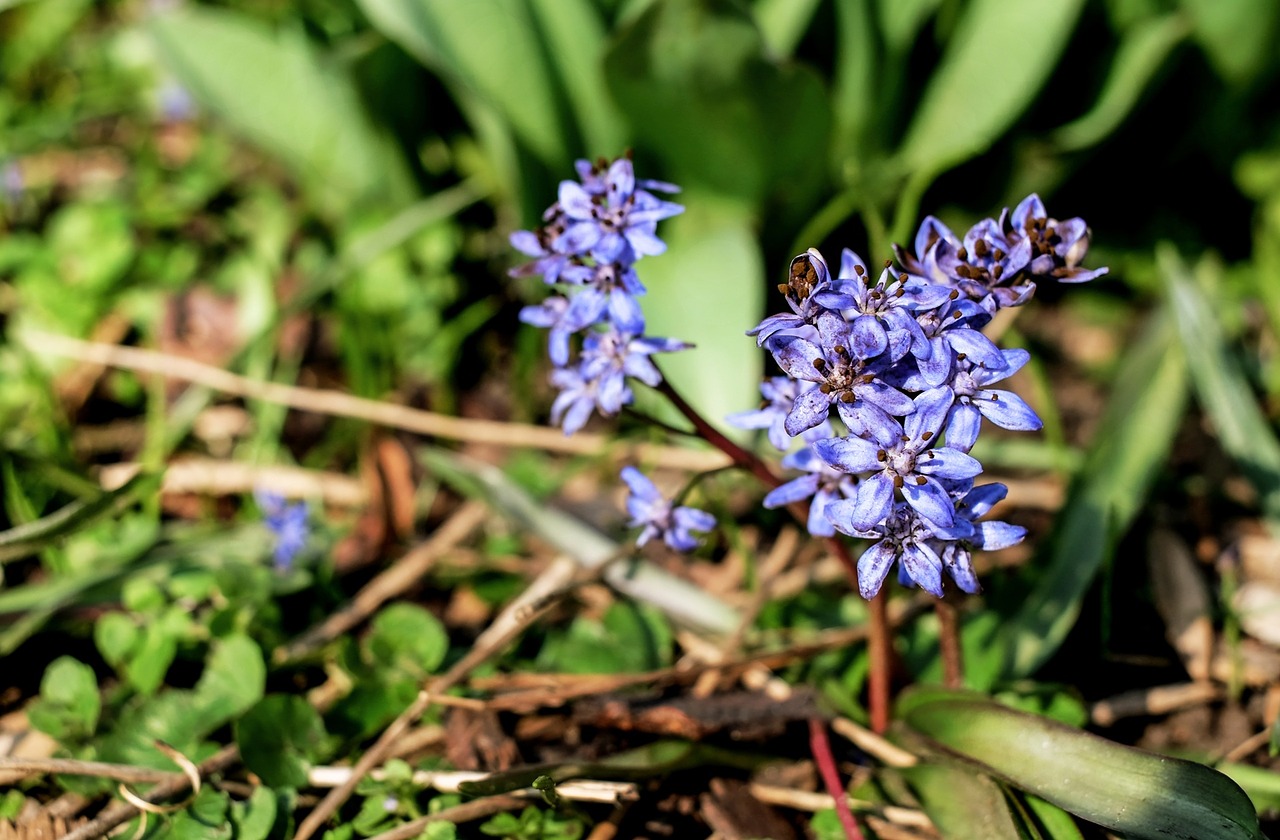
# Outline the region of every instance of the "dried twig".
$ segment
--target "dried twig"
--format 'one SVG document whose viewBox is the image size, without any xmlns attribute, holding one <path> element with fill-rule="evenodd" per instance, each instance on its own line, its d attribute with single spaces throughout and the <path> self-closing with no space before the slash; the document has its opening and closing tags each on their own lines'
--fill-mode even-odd
<svg viewBox="0 0 1280 840">
<path fill-rule="evenodd" d="M 49 774 L 78 775 L 112 779 L 118 781 L 132 783 L 148 783 L 171 782 L 184 777 L 181 773 L 117 764 L 69 759 L 0 757 L 0 771 L 20 773 L 30 776 Z"/>
<path fill-rule="evenodd" d="M 1223 696 L 1223 689 L 1217 684 L 1205 682 L 1194 682 L 1129 691 L 1094 703 L 1090 711 L 1091 720 L 1099 726 L 1110 726 L 1120 719 L 1128 717 L 1166 714 L 1180 709 L 1212 702 Z"/>
<path fill-rule="evenodd" d="M 696 471 L 719 469 L 729 465 L 729 459 L 720 452 L 644 444 L 619 445 L 606 436 L 581 432 L 569 437 L 554 428 L 481 419 L 456 417 L 354 396 L 334 390 L 312 389 L 247 378 L 220 368 L 178 356 L 132 347 L 90 342 L 36 330 L 24 330 L 19 337 L 33 351 L 191 382 L 223 393 L 284 405 L 298 410 L 363 420 L 383 426 L 441 438 L 505 447 L 525 447 L 575 454 L 598 454 L 612 450 L 657 466 Z"/>
</svg>

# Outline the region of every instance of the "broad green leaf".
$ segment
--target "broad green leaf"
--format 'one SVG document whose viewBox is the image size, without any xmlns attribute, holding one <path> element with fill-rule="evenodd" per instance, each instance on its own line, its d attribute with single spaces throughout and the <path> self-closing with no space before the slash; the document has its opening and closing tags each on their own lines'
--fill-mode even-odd
<svg viewBox="0 0 1280 840">
<path fill-rule="evenodd" d="M 606 79 L 639 147 L 663 156 L 667 169 L 657 175 L 691 189 L 697 187 L 752 203 L 773 195 L 792 205 L 805 207 L 824 183 L 824 167 L 812 165 L 827 154 L 830 112 L 820 78 L 803 64 L 778 65 L 767 57 L 763 38 L 749 14 L 730 0 L 660 0 L 615 38 L 605 62 Z"/>
<path fill-rule="evenodd" d="M 158 837 L 168 840 L 231 840 L 234 834 L 233 826 L 227 818 L 227 813 L 230 803 L 229 795 L 211 786 L 206 786 L 189 806 L 173 816 L 168 825 L 159 832 Z"/>
<path fill-rule="evenodd" d="M 361 106 L 355 84 L 346 72 L 318 54 L 299 29 L 287 30 L 278 34 L 251 17 L 231 10 L 202 7 L 188 7 L 152 17 L 148 28 L 165 63 L 197 100 L 291 167 L 331 213 L 343 210 L 353 201 L 374 200 L 395 205 L 405 204 L 414 194 L 405 162 L 390 140 L 372 125 Z"/>
<path fill-rule="evenodd" d="M 1240 361 L 1230 350 L 1209 293 L 1215 287 L 1221 284 L 1221 269 L 1208 260 L 1202 261 L 1194 278 L 1172 245 L 1164 244 L 1157 251 L 1157 260 L 1164 277 L 1198 401 L 1210 419 L 1221 443 L 1250 479 L 1261 497 L 1261 506 L 1273 531 L 1280 534 L 1280 443 L 1252 391 Z"/>
<path fill-rule="evenodd" d="M 755 0 L 753 11 L 760 30 L 770 51 L 774 56 L 784 58 L 791 57 L 812 21 L 815 12 L 820 4 L 820 0 Z"/>
<path fill-rule="evenodd" d="M 1168 312 L 1160 309 L 1125 356 L 1097 435 L 1070 490 L 1048 550 L 1047 560 L 1016 614 L 978 655 L 1002 657 L 1004 677 L 1015 679 L 1029 675 L 1055 653 L 1075 623 L 1082 600 L 1100 566 L 1113 548 L 1113 541 L 1126 530 L 1143 505 L 1149 487 L 1165 459 L 1184 413 L 1188 391 L 1187 364 Z"/>
<path fill-rule="evenodd" d="M 532 14 L 545 38 L 551 64 L 566 94 L 583 138 L 585 158 L 613 157 L 621 153 L 626 142 L 622 121 L 606 89 L 602 67 L 606 43 L 606 32 L 595 4 L 587 0 L 528 0 Z"/>
<path fill-rule="evenodd" d="M 577 617 L 561 635 L 553 636 L 544 646 L 537 660 L 539 668 L 546 671 L 584 674 L 642 672 L 667 666 L 671 662 L 673 634 L 665 619 L 656 610 L 628 602 L 619 602 L 609 607 L 601 621 L 585 616 Z"/>
<path fill-rule="evenodd" d="M 465 4 L 449 0 L 359 0 L 358 5 L 378 30 L 431 69 L 456 84 L 464 86 L 494 108 L 548 168 L 559 169 L 571 161 L 570 147 L 562 131 L 563 123 L 558 91 L 526 0 L 469 0 Z"/>
<path fill-rule="evenodd" d="M 649 334 L 680 339 L 696 345 L 693 349 L 654 357 L 671 384 L 713 425 L 725 429 L 724 416 L 758 405 L 764 355 L 746 333 L 763 315 L 765 278 L 770 275 L 763 263 L 748 207 L 716 200 L 716 196 L 690 191 L 683 197 L 687 210 L 661 230 L 670 247 L 663 256 L 646 261 L 636 269 L 650 292 L 642 299 Z M 674 411 L 662 416 L 674 419 Z"/>
<path fill-rule="evenodd" d="M 139 645 L 125 665 L 124 673 L 130 685 L 142 694 L 153 694 L 160 686 L 177 652 L 178 639 L 162 621 L 151 621 L 143 628 Z"/>
<path fill-rule="evenodd" d="M 972 692 L 908 691 L 900 705 L 900 716 L 906 725 L 952 753 L 1002 779 L 1088 821 L 1136 839 L 1255 840 L 1262 837 L 1253 805 L 1240 787 L 1224 775 L 1204 765 L 1126 747 L 1057 722 L 1013 710 Z"/>
<path fill-rule="evenodd" d="M 41 682 L 40 697 L 28 708 L 28 715 L 33 726 L 59 740 L 76 739 L 92 735 L 96 727 L 101 708 L 97 680 L 91 667 L 69 656 L 63 656 L 54 660 L 46 669 Z"/>
<path fill-rule="evenodd" d="M 370 652 L 381 668 L 396 670 L 419 681 L 436 671 L 448 652 L 449 640 L 445 628 L 436 617 L 417 605 L 406 603 L 395 603 L 380 611 L 373 620 L 371 632 L 366 641 Z"/>
<path fill-rule="evenodd" d="M 194 689 L 193 703 L 201 710 L 206 720 L 224 723 L 241 714 L 260 700 L 265 690 L 266 668 L 261 649 L 248 636 L 234 635 L 215 641 L 205 670 Z"/>
<path fill-rule="evenodd" d="M 158 488 L 160 477 L 142 473 L 117 489 L 103 493 L 96 498 L 86 501 L 75 501 L 38 520 L 0 532 L 0 563 L 33 554 L 54 542 L 70 535 L 98 518 L 115 512 Z"/>
<path fill-rule="evenodd" d="M 999 784 L 988 776 L 952 765 L 923 763 L 898 770 L 918 795 L 926 812 L 943 837 L 982 838 L 986 840 L 1022 840 L 1017 821 Z"/>
<path fill-rule="evenodd" d="M 1181 0 L 1179 5 L 1191 18 L 1194 28 L 1194 36 L 1206 53 L 1215 70 L 1227 81 L 1237 84 L 1249 82 L 1266 62 L 1274 57 L 1275 26 L 1280 6 L 1271 0 Z"/>
<path fill-rule="evenodd" d="M 938 173 L 986 150 L 1023 112 L 1046 81 L 1066 45 L 1084 0 L 1024 0 L 1014 3 L 1003 0 L 975 0 L 967 6 L 952 38 L 920 101 L 900 150 L 899 159 L 903 170 Z"/>
<path fill-rule="evenodd" d="M 1225 762 L 1217 766 L 1218 770 L 1229 777 L 1243 788 L 1259 813 L 1280 811 L 1280 773 L 1263 767 L 1232 762 Z"/>
<path fill-rule="evenodd" d="M 1174 13 L 1137 23 L 1123 34 L 1104 85 L 1091 109 L 1081 117 L 1059 128 L 1053 135 L 1053 140 L 1060 149 L 1067 151 L 1082 149 L 1101 141 L 1117 128 L 1130 113 L 1155 75 L 1175 48 L 1188 35 L 1189 29 L 1185 15 Z"/>
<path fill-rule="evenodd" d="M 267 786 L 256 787 L 248 800 L 231 802 L 231 821 L 235 828 L 235 840 L 266 840 L 275 824 L 278 811 L 277 793 Z"/>
<path fill-rule="evenodd" d="M 247 768 L 258 775 L 270 787 L 300 788 L 306 785 L 311 762 L 317 758 L 326 736 L 322 720 L 317 712 L 301 696 L 273 694 L 265 697 L 235 723 L 235 737 Z"/>
</svg>

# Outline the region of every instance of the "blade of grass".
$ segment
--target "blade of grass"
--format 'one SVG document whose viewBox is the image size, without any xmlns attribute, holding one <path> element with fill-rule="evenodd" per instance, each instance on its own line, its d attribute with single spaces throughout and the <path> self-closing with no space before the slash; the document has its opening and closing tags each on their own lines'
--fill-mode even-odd
<svg viewBox="0 0 1280 840">
<path fill-rule="evenodd" d="M 1248 477 L 1259 493 L 1262 509 L 1273 532 L 1280 533 L 1280 445 L 1249 384 L 1239 358 L 1229 349 L 1223 327 L 1214 314 L 1214 308 L 1206 289 L 1220 282 L 1220 268 L 1210 261 L 1202 261 L 1193 276 L 1172 245 L 1164 244 L 1157 249 L 1158 264 L 1166 280 L 1168 293 L 1199 404 L 1209 417 L 1222 445 Z"/>
<path fill-rule="evenodd" d="M 1113 549 L 1115 539 L 1126 530 L 1143 505 L 1148 490 L 1166 456 L 1184 413 L 1188 390 L 1186 360 L 1169 314 L 1162 309 L 1154 315 L 1139 339 L 1127 353 L 1097 435 L 1072 486 L 1035 586 L 1023 599 L 1015 616 L 1000 629 L 995 643 L 985 647 L 985 656 L 1003 656 L 1003 675 L 1014 680 L 1032 674 L 1063 642 L 1079 614 L 1080 604 L 1093 579 Z"/>
</svg>

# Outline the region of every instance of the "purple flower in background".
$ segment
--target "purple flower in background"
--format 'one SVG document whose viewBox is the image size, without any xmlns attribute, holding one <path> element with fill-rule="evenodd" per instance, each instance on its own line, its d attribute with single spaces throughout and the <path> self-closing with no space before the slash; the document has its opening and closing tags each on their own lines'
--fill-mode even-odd
<svg viewBox="0 0 1280 840">
<path fill-rule="evenodd" d="M 656 222 L 684 211 L 680 205 L 662 200 L 637 185 L 631 161 L 624 157 L 613 162 L 603 177 L 603 191 L 594 192 L 575 181 L 562 181 L 559 188 L 558 203 L 566 219 L 565 229 L 551 244 L 559 253 L 588 254 L 599 263 L 620 262 L 630 264 L 640 257 L 662 253 L 667 246 L 656 236 Z M 591 189 L 599 189 L 600 184 L 590 183 Z"/>
<path fill-rule="evenodd" d="M 630 527 L 644 527 L 636 542 L 637 546 L 642 546 L 655 537 L 661 537 L 668 546 L 679 552 L 687 552 L 697 547 L 698 541 L 691 532 L 706 532 L 715 528 L 715 519 L 709 512 L 689 507 L 675 506 L 661 494 L 653 483 L 636 468 L 628 466 L 621 471 L 621 477 L 630 490 L 626 503 L 628 513 L 631 517 Z"/>
<path fill-rule="evenodd" d="M 732 414 L 725 419 L 729 424 L 741 429 L 767 429 L 769 442 L 781 452 L 790 449 L 792 439 L 786 428 L 786 421 L 800 392 L 816 387 L 816 383 L 799 381 L 785 376 L 767 378 L 760 387 L 764 401 L 761 408 Z M 829 423 L 825 421 L 803 433 L 806 440 L 813 440 L 830 437 L 834 434 Z"/>
<path fill-rule="evenodd" d="M 829 465 L 816 455 L 811 447 L 806 447 L 782 459 L 783 467 L 804 470 L 805 474 L 772 490 L 764 499 L 763 506 L 772 509 L 811 499 L 807 527 L 812 536 L 834 536 L 835 528 L 827 515 L 829 506 L 840 500 L 852 497 L 856 491 L 856 482 L 852 476 Z"/>
<path fill-rule="evenodd" d="M 288 503 L 281 494 L 265 490 L 257 490 L 253 495 L 263 515 L 263 522 L 274 538 L 273 555 L 276 569 L 287 572 L 295 558 L 305 545 L 309 532 L 308 522 L 309 508 L 306 502 Z"/>
</svg>

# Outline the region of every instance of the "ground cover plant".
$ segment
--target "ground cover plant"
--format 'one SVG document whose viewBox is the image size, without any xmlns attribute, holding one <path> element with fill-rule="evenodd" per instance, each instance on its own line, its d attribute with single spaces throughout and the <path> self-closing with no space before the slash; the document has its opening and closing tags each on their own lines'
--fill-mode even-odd
<svg viewBox="0 0 1280 840">
<path fill-rule="evenodd" d="M 0 1 L 0 837 L 346 838 L 1263 837 L 1275 827 L 1280 690 L 1280 447 L 1276 439 L 1280 258 L 1276 8 L 1263 0 L 752 0 L 303 0 L 296 2 Z"/>
</svg>

